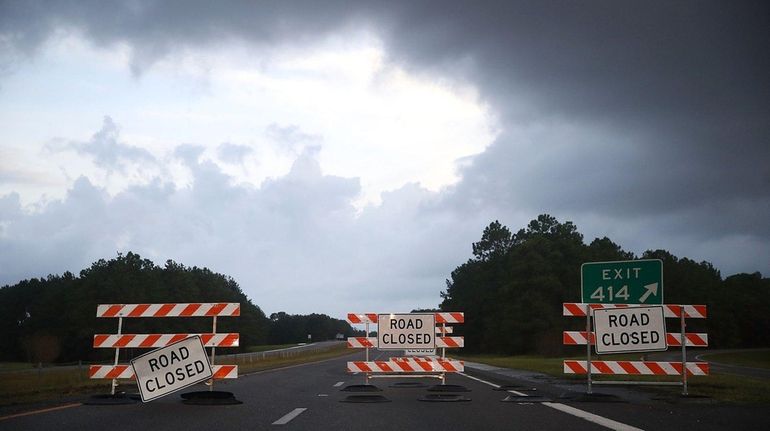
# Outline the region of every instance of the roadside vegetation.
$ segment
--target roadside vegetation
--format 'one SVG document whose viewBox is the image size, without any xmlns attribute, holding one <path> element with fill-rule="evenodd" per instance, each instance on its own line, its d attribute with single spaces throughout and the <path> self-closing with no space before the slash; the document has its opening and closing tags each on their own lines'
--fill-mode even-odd
<svg viewBox="0 0 770 431">
<path fill-rule="evenodd" d="M 766 391 L 770 382 L 766 379 L 746 377 L 713 372 L 708 376 L 688 376 L 688 391 L 689 395 L 726 403 L 751 404 L 770 404 L 770 392 Z M 569 358 L 559 358 L 530 355 L 505 356 L 497 355 L 452 355 L 456 358 L 504 368 L 532 371 L 573 382 L 586 381 L 586 375 L 563 374 L 562 359 L 584 360 L 586 356 L 576 356 Z M 596 376 L 596 380 L 609 381 L 681 381 L 681 376 L 635 376 L 621 375 L 611 376 Z M 758 352 L 739 352 L 730 354 L 709 355 L 707 359 L 718 356 L 722 363 L 741 365 L 746 363 L 745 359 L 760 356 Z M 652 391 L 663 397 L 677 398 L 681 393 L 681 387 L 673 386 L 640 386 L 639 390 Z M 639 354 L 603 355 L 602 360 L 639 360 Z M 763 368 L 770 368 L 770 361 L 758 362 Z M 736 362 L 732 362 L 732 357 L 738 358 Z"/>
<path fill-rule="evenodd" d="M 110 379 L 88 379 L 88 365 L 74 366 L 50 367 L 41 369 L 35 368 L 30 364 L 16 364 L 0 363 L 0 391 L 0 407 L 46 400 L 51 401 L 78 400 L 87 395 L 108 393 L 110 388 Z M 231 356 L 218 356 L 217 364 L 237 364 L 239 368 L 239 375 L 306 363 L 316 362 L 353 353 L 344 343 L 335 343 L 307 351 L 293 350 L 262 356 L 260 354 Z M 131 380 L 121 380 L 118 390 L 131 393 L 136 392 L 136 387 Z M 273 350 L 277 347 L 273 344 L 269 350 Z"/>
<path fill-rule="evenodd" d="M 562 304 L 566 302 L 581 302 L 580 271 L 582 263 L 631 260 L 639 258 L 660 259 L 663 263 L 663 290 L 665 304 L 706 304 L 709 316 L 705 319 L 687 319 L 687 332 L 708 332 L 709 347 L 723 349 L 761 347 L 770 347 L 770 280 L 759 273 L 732 275 L 726 278 L 709 262 L 697 262 L 685 257 L 679 258 L 665 250 L 647 250 L 640 256 L 625 250 L 606 236 L 587 242 L 572 221 L 561 222 L 544 213 L 515 233 L 496 220 L 483 230 L 480 240 L 471 245 L 472 257 L 453 270 L 441 295 L 440 309 L 446 311 L 464 311 L 465 324 L 455 326 L 455 335 L 465 335 L 465 351 L 476 354 L 567 356 L 572 348 L 562 345 L 562 330 L 585 330 L 585 319 L 562 316 Z M 669 319 L 669 332 L 678 332 L 677 322 Z"/>
<path fill-rule="evenodd" d="M 714 362 L 730 364 L 747 367 L 757 368 L 770 369 L 770 349 L 759 349 L 754 350 L 718 353 L 708 353 L 703 355 L 705 360 Z"/>
</svg>

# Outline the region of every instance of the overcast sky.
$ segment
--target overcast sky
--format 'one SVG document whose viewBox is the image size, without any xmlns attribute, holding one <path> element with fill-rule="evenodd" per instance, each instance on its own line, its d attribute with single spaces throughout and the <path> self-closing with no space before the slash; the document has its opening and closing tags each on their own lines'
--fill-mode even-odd
<svg viewBox="0 0 770 431">
<path fill-rule="evenodd" d="M 725 276 L 740 272 L 770 273 L 770 9 L 767 2 L 457 2 L 443 1 L 335 2 L 81 1 L 45 2 L 0 0 L 0 285 L 68 270 L 76 273 L 94 261 L 132 251 L 161 265 L 168 259 L 230 275 L 264 312 L 325 313 L 339 318 L 348 312 L 394 312 L 436 306 L 452 269 L 467 260 L 484 227 L 496 219 L 515 231 L 543 212 L 575 223 L 587 242 L 604 235 L 635 254 L 661 247 L 681 257 L 712 262 Z"/>
</svg>

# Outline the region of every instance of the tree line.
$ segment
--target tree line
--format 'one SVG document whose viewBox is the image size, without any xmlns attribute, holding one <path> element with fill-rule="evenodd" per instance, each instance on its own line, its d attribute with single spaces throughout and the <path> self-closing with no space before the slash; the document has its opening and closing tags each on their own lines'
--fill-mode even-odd
<svg viewBox="0 0 770 431">
<path fill-rule="evenodd" d="M 733 275 L 723 279 L 720 272 L 709 262 L 696 262 L 687 258 L 679 258 L 664 250 L 648 250 L 638 257 L 633 253 L 625 251 L 607 237 L 594 239 L 587 245 L 573 222 L 562 222 L 544 213 L 514 234 L 497 220 L 485 228 L 479 241 L 472 244 L 473 257 L 456 268 L 446 282 L 446 290 L 441 292 L 441 310 L 465 312 L 465 324 L 457 326 L 455 333 L 465 336 L 466 351 L 511 354 L 538 353 L 552 356 L 578 352 L 574 348 L 562 346 L 562 330 L 585 330 L 585 320 L 562 316 L 562 302 L 581 302 L 580 287 L 580 266 L 585 262 L 619 261 L 641 258 L 662 260 L 666 304 L 704 304 L 708 306 L 708 319 L 687 319 L 687 332 L 708 332 L 710 348 L 770 347 L 770 280 L 759 273 Z M 678 322 L 668 319 L 668 332 L 679 332 Z"/>
<path fill-rule="evenodd" d="M 32 278 L 0 289 L 0 360 L 9 361 L 54 362 L 94 361 L 107 359 L 114 355 L 114 349 L 93 349 L 93 335 L 97 333 L 117 334 L 117 318 L 96 318 L 96 305 L 114 303 L 237 302 L 241 304 L 240 317 L 222 317 L 217 320 L 217 332 L 240 332 L 240 348 L 227 349 L 227 353 L 237 353 L 255 345 L 307 342 L 307 334 L 311 334 L 313 341 L 332 339 L 340 332 L 346 337 L 356 333 L 347 322 L 324 315 L 294 316 L 279 313 L 267 318 L 262 310 L 248 299 L 235 280 L 227 276 L 213 272 L 206 268 L 190 267 L 168 260 L 163 267 L 130 252 L 109 260 L 99 259 L 77 276 L 69 272 L 44 278 Z M 206 333 L 212 331 L 212 319 L 201 317 L 187 318 L 139 318 L 123 319 L 123 333 Z M 136 349 L 128 354 L 140 354 L 145 351 Z"/>
</svg>

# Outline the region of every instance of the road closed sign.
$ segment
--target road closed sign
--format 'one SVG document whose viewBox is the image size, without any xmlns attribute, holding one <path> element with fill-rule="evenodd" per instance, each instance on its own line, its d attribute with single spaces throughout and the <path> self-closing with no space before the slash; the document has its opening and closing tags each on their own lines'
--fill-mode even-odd
<svg viewBox="0 0 770 431">
<path fill-rule="evenodd" d="M 593 310 L 596 342 L 595 346 L 597 354 L 636 352 L 662 351 L 667 349 L 664 314 L 663 307 L 639 307 L 600 309 Z"/>
<path fill-rule="evenodd" d="M 383 350 L 429 349 L 435 349 L 435 314 L 410 314 L 380 314 L 378 317 L 378 349 Z"/>
<path fill-rule="evenodd" d="M 131 361 L 142 401 L 148 402 L 211 378 L 213 374 L 203 345 L 199 336 L 194 336 L 140 356 Z"/>
</svg>

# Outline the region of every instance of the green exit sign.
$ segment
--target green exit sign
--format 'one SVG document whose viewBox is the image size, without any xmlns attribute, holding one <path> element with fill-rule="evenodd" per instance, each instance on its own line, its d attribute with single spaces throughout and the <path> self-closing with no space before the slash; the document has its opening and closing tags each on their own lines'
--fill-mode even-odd
<svg viewBox="0 0 770 431">
<path fill-rule="evenodd" d="M 581 282 L 582 302 L 587 303 L 633 304 L 663 304 L 663 284 L 662 261 L 656 259 L 625 261 L 584 263 L 581 267 Z"/>
</svg>

